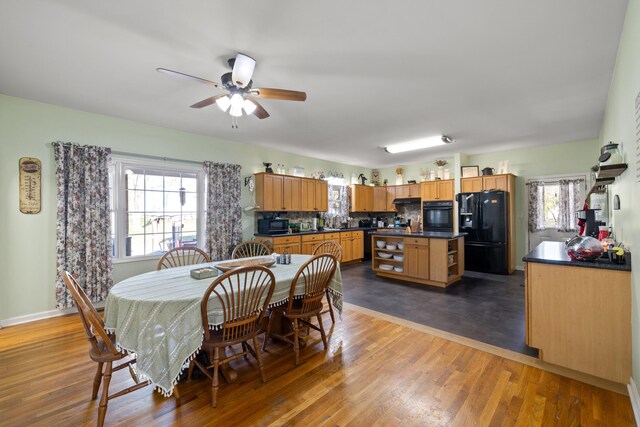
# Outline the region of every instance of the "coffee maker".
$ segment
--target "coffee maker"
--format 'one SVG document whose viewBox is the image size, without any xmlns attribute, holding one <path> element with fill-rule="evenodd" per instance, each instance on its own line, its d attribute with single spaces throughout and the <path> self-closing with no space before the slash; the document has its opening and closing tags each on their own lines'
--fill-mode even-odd
<svg viewBox="0 0 640 427">
<path fill-rule="evenodd" d="M 597 238 L 599 233 L 599 227 L 604 224 L 596 218 L 596 212 L 601 210 L 599 209 L 587 209 L 583 210 L 576 211 L 577 219 L 580 220 L 585 221 L 586 223 L 584 232 L 584 236 L 588 236 Z"/>
</svg>

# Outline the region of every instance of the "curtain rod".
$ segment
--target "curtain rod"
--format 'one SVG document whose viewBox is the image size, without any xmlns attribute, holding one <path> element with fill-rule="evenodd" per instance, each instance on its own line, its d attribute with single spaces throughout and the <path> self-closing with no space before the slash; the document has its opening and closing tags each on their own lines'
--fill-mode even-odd
<svg viewBox="0 0 640 427">
<path fill-rule="evenodd" d="M 112 154 L 116 155 L 125 156 L 133 156 L 145 158 L 155 160 L 167 161 L 171 161 L 201 165 L 201 167 L 204 163 L 204 161 L 197 161 L 180 159 L 167 157 L 150 155 L 144 154 L 132 153 L 117 151 L 112 150 Z"/>
<path fill-rule="evenodd" d="M 139 157 L 156 160 L 167 161 L 171 161 L 203 165 L 205 161 L 198 161 L 179 159 L 167 157 L 144 154 L 133 153 L 117 151 L 111 150 L 111 154 L 123 156 L 134 156 Z M 56 142 L 51 142 L 52 147 Z"/>
<path fill-rule="evenodd" d="M 539 179 L 532 179 L 525 183 L 525 185 L 530 185 L 534 182 L 541 182 L 545 184 L 559 184 L 561 180 L 577 182 L 581 182 L 585 181 L 585 178 L 574 178 L 572 179 L 555 179 L 551 180 Z"/>
</svg>

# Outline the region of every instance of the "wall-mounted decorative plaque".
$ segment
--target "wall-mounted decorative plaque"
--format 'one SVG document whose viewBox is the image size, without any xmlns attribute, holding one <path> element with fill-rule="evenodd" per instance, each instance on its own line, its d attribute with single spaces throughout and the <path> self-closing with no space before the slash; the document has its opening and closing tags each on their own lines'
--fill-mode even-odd
<svg viewBox="0 0 640 427">
<path fill-rule="evenodd" d="M 41 161 L 35 158 L 24 157 L 19 159 L 19 206 L 20 212 L 27 214 L 32 214 L 39 213 L 41 209 Z"/>
</svg>

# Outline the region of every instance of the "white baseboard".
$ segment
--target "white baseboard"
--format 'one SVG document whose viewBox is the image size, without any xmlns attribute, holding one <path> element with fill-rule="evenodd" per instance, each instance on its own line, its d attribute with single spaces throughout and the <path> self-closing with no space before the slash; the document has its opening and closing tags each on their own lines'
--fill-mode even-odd
<svg viewBox="0 0 640 427">
<path fill-rule="evenodd" d="M 14 317 L 6 319 L 0 320 L 0 327 L 3 327 L 20 324 L 34 321 L 61 316 L 78 312 L 75 307 L 74 308 L 62 309 L 56 309 L 42 312 L 19 316 Z M 94 303 L 94 306 L 99 309 L 104 307 L 104 302 L 100 302 L 98 303 Z"/>
<path fill-rule="evenodd" d="M 515 270 L 524 271 L 524 266 L 517 266 L 516 265 Z"/>
<path fill-rule="evenodd" d="M 640 426 L 640 394 L 638 393 L 638 389 L 632 376 L 630 379 L 630 383 L 627 385 L 629 393 L 629 396 L 634 414 L 636 423 L 636 425 Z"/>
</svg>

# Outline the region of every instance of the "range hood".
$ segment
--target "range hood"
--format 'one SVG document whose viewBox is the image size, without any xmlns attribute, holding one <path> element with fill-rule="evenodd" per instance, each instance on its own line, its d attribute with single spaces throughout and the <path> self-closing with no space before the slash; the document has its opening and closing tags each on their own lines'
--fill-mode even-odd
<svg viewBox="0 0 640 427">
<path fill-rule="evenodd" d="M 393 204 L 398 205 L 419 204 L 421 201 L 421 199 L 417 197 L 412 197 L 414 198 L 398 198 L 394 199 Z"/>
</svg>

